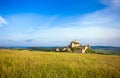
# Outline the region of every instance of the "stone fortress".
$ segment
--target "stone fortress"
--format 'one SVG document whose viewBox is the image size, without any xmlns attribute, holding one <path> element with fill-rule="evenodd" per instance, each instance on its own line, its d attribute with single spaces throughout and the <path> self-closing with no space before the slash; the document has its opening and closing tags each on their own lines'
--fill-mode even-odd
<svg viewBox="0 0 120 78">
<path fill-rule="evenodd" d="M 74 52 L 85 53 L 86 53 L 86 50 L 89 49 L 90 49 L 90 48 L 89 44 L 88 44 L 84 46 L 81 45 L 77 40 L 73 40 L 68 46 L 65 47 L 67 48 L 63 48 L 62 51 L 65 52 L 73 52 L 73 48 L 74 49 L 78 49 L 76 50 L 74 50 Z M 60 51 L 59 48 L 55 48 L 57 49 L 54 51 L 59 52 Z"/>
</svg>

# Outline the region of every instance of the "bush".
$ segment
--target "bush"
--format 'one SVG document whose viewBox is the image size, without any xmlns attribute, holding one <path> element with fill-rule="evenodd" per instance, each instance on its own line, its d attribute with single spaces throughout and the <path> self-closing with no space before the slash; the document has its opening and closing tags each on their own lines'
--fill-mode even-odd
<svg viewBox="0 0 120 78">
<path fill-rule="evenodd" d="M 87 49 L 86 52 L 87 53 L 97 53 L 95 51 L 91 49 Z"/>
<path fill-rule="evenodd" d="M 75 52 L 80 52 L 80 48 L 76 47 L 70 49 L 72 50 L 70 51 Z"/>
</svg>

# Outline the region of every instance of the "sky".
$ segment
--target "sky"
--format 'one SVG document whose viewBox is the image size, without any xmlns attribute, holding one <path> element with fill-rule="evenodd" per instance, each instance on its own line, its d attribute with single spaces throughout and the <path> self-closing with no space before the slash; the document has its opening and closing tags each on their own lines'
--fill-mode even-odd
<svg viewBox="0 0 120 78">
<path fill-rule="evenodd" d="M 64 46 L 68 45 L 71 41 L 76 39 L 77 40 L 82 44 L 84 45 L 89 44 L 92 46 L 116 46 L 120 47 L 120 0 L 0 0 L 0 46 Z"/>
</svg>

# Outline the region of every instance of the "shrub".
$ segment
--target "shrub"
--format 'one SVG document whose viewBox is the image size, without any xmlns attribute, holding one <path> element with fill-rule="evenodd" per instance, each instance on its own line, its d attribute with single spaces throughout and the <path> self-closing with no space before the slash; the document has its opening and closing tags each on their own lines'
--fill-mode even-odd
<svg viewBox="0 0 120 78">
<path fill-rule="evenodd" d="M 95 51 L 91 49 L 87 49 L 86 52 L 87 53 L 97 53 Z"/>
<path fill-rule="evenodd" d="M 75 52 L 80 52 L 80 48 L 76 47 L 70 49 L 72 50 L 70 51 Z"/>
</svg>

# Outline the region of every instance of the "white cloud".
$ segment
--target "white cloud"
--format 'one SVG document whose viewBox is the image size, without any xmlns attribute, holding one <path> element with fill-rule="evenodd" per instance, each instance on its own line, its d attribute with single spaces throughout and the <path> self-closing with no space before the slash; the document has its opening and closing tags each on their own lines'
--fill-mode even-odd
<svg viewBox="0 0 120 78">
<path fill-rule="evenodd" d="M 29 33 L 34 32 L 36 30 L 32 28 L 28 28 L 26 31 Z"/>
<path fill-rule="evenodd" d="M 115 8 L 119 9 L 120 7 L 120 0 L 101 0 L 102 3 L 106 5 L 108 5 L 108 7 L 111 7 L 115 9 Z"/>
<path fill-rule="evenodd" d="M 43 25 L 49 25 L 56 19 L 58 15 L 53 15 L 55 16 L 50 17 L 46 23 Z"/>
<path fill-rule="evenodd" d="M 118 36 L 120 32 L 119 29 L 114 28 L 100 27 L 63 27 L 65 28 L 61 27 L 54 27 L 56 28 L 45 29 L 47 30 L 43 29 L 39 29 L 35 31 L 37 32 L 29 33 L 30 34 L 26 33 L 16 33 L 13 35 L 8 35 L 10 36 L 4 39 L 7 39 L 17 41 L 24 41 L 24 43 L 28 44 L 28 42 L 26 42 L 23 40 L 33 39 L 35 40 L 31 42 L 31 46 L 33 42 L 34 45 L 40 45 L 44 46 L 49 45 L 49 46 L 56 45 L 60 45 L 64 46 L 68 44 L 71 40 L 76 39 L 85 44 L 88 43 L 92 45 L 102 45 L 104 42 L 104 45 L 110 44 L 108 45 L 114 45 L 118 44 L 120 37 L 120 36 Z M 111 44 L 109 43 L 110 41 L 111 43 Z"/>
<path fill-rule="evenodd" d="M 8 24 L 6 20 L 7 19 L 4 19 L 1 15 L 0 17 L 0 26 L 2 26 Z"/>
<path fill-rule="evenodd" d="M 120 5 L 120 0 L 100 0 L 105 2 L 104 3 L 108 4 L 108 6 L 103 9 L 96 11 L 92 13 L 87 14 L 79 18 L 81 19 L 78 21 L 80 26 L 89 26 L 94 27 L 92 26 L 103 27 L 109 27 L 116 28 L 120 28 L 120 16 L 119 18 L 120 14 L 120 9 L 118 9 L 118 6 L 120 8 L 119 3 Z"/>
<path fill-rule="evenodd" d="M 111 3 L 114 7 L 119 8 L 120 8 L 120 0 L 112 0 Z"/>
</svg>

